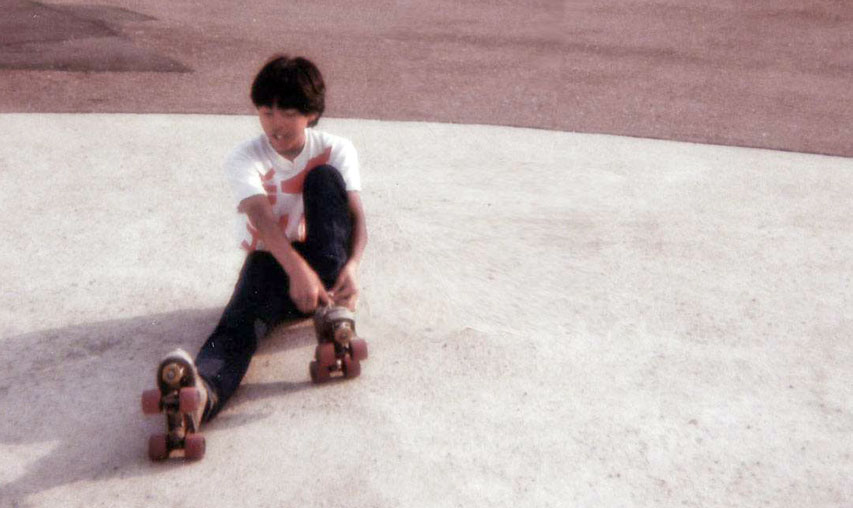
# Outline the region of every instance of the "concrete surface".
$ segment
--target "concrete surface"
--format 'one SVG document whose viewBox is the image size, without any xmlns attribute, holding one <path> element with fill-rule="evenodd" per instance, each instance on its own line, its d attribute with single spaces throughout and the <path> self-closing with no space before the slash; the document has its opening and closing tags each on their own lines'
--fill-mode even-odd
<svg viewBox="0 0 853 508">
<path fill-rule="evenodd" d="M 853 3 L 832 0 L 686 1 L 462 2 L 173 2 L 0 0 L 0 298 L 0 506 L 490 506 L 743 506 L 816 507 L 853 505 L 853 346 L 850 339 L 853 159 L 508 127 L 519 126 L 852 156 Z M 306 372 L 315 339 L 303 322 L 283 327 L 265 341 L 233 403 L 205 430 L 209 450 L 203 462 L 152 464 L 146 458 L 146 438 L 163 424 L 139 412 L 139 393 L 152 385 L 156 360 L 177 345 L 195 351 L 211 331 L 231 290 L 242 257 L 231 236 L 233 207 L 221 176 L 221 159 L 236 142 L 259 131 L 252 117 L 211 115 L 252 113 L 246 92 L 253 72 L 277 50 L 310 56 L 319 62 L 329 82 L 328 116 L 385 120 L 323 120 L 322 127 L 353 138 L 362 158 L 370 240 L 364 267 L 359 329 L 371 342 L 371 355 L 359 380 L 314 388 Z"/>
<path fill-rule="evenodd" d="M 330 81 L 329 114 L 336 117 L 510 125 L 853 156 L 853 2 L 840 0 L 667 1 L 655 0 L 541 0 L 524 2 L 487 0 L 417 2 L 412 0 L 305 1 L 255 0 L 251 2 L 199 1 L 62 0 L 58 1 L 0 0 L 0 112 L 252 113 L 246 97 L 251 77 L 272 52 L 286 51 L 315 58 Z"/>
<path fill-rule="evenodd" d="M 158 431 L 162 420 L 140 415 L 139 393 L 152 384 L 158 358 L 176 345 L 195 351 L 212 329 L 233 285 L 242 256 L 230 234 L 233 208 L 221 175 L 221 160 L 234 143 L 259 131 L 254 117 L 135 115 L 5 115 L 0 120 L 0 220 L 4 246 L 0 251 L 0 500 L 2 506 L 797 506 L 850 506 L 853 501 L 853 370 L 851 303 L 853 161 L 844 158 L 502 127 L 323 119 L 321 127 L 354 139 L 362 160 L 370 240 L 363 270 L 359 330 L 370 340 L 371 356 L 358 380 L 315 387 L 307 379 L 313 332 L 298 322 L 266 339 L 233 403 L 205 429 L 209 449 L 203 462 L 151 464 L 146 457 L 147 434 Z"/>
</svg>

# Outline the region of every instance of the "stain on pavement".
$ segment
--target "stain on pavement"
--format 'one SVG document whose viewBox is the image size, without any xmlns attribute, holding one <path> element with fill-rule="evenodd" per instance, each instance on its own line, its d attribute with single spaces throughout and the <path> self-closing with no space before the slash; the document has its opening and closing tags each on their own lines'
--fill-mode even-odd
<svg viewBox="0 0 853 508">
<path fill-rule="evenodd" d="M 0 5 L 4 14 L 0 19 L 0 69 L 77 71 L 82 72 L 191 72 L 190 68 L 176 60 L 137 43 L 122 29 L 127 24 L 157 21 L 152 17 L 126 9 L 106 6 L 59 6 L 24 0 L 1 0 Z"/>
</svg>

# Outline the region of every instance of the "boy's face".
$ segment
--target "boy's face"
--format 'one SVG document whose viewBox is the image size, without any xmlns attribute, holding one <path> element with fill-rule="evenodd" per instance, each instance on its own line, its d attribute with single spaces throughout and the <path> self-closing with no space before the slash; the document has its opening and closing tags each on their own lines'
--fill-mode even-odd
<svg viewBox="0 0 853 508">
<path fill-rule="evenodd" d="M 262 106 L 257 109 L 261 125 L 271 145 L 276 152 L 285 157 L 294 157 L 299 154 L 305 142 L 304 129 L 318 117 L 315 113 L 305 115 L 296 109 L 281 109 L 276 107 Z"/>
</svg>

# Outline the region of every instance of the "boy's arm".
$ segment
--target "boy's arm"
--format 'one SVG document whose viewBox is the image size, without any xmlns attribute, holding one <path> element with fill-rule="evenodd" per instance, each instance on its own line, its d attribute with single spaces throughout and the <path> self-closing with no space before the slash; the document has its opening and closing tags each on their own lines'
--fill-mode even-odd
<svg viewBox="0 0 853 508">
<path fill-rule="evenodd" d="M 319 303 L 330 303 L 331 300 L 318 276 L 303 258 L 293 248 L 276 223 L 273 212 L 266 195 L 257 195 L 244 199 L 239 206 L 239 210 L 247 214 L 251 223 L 257 230 L 260 238 L 273 256 L 279 263 L 288 275 L 290 282 L 289 295 L 300 311 L 307 313 L 316 309 Z"/>
<path fill-rule="evenodd" d="M 357 304 L 359 289 L 357 279 L 357 273 L 367 242 L 367 231 L 365 217 L 359 192 L 350 190 L 347 194 L 348 198 L 348 205 L 352 222 L 352 235 L 349 259 L 342 269 L 334 285 L 329 292 L 329 296 L 339 305 L 343 305 L 354 311 Z"/>
</svg>

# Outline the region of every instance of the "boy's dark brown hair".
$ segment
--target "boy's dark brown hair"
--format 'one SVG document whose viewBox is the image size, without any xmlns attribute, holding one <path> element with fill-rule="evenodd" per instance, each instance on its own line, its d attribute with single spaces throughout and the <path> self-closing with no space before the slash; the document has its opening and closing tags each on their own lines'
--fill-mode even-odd
<svg viewBox="0 0 853 508">
<path fill-rule="evenodd" d="M 325 85 L 322 75 L 316 65 L 306 58 L 300 57 L 291 58 L 286 55 L 276 55 L 263 66 L 254 79 L 251 90 L 251 99 L 256 108 L 263 106 L 282 109 L 296 109 L 305 115 L 315 113 L 319 116 L 308 125 L 312 127 L 316 125 L 325 108 Z"/>
</svg>

